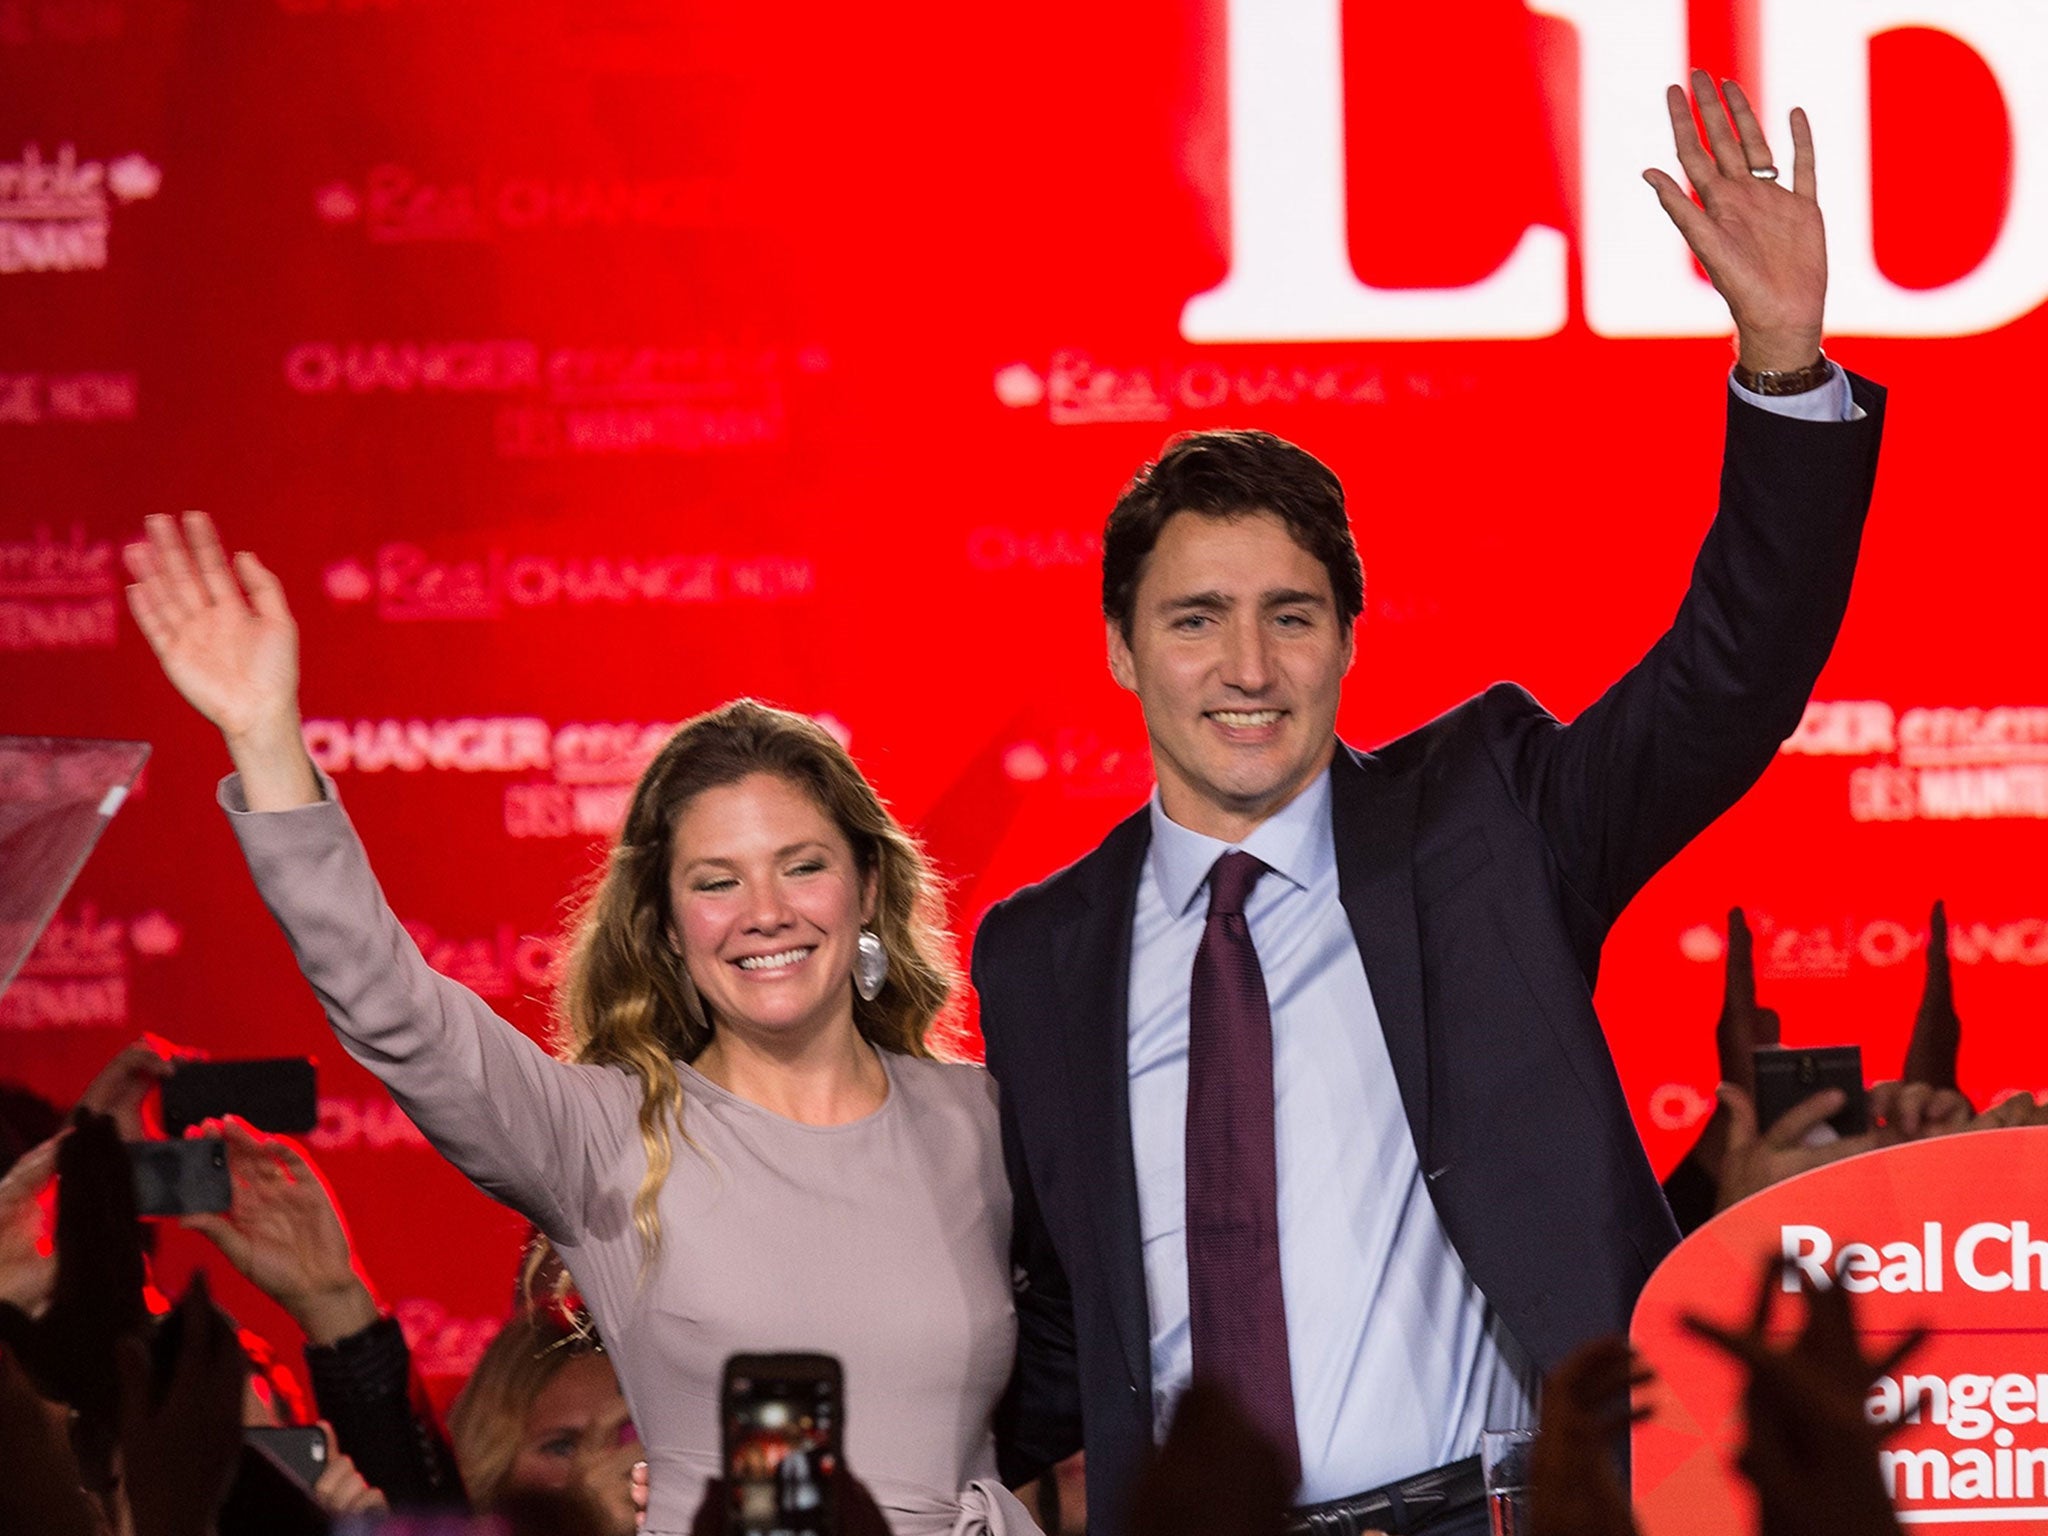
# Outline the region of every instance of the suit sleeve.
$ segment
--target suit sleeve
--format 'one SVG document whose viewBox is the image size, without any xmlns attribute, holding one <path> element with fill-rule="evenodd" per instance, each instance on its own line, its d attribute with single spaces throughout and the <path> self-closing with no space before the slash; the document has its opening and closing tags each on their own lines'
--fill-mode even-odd
<svg viewBox="0 0 2048 1536">
<path fill-rule="evenodd" d="M 1012 1192 L 1012 1273 L 1019 1342 L 1012 1377 L 995 1411 L 994 1426 L 1000 1475 L 1012 1487 L 1029 1482 L 1082 1448 L 1082 1423 L 1074 1315 L 1070 1288 L 1039 1206 L 1016 1117 L 1016 1094 L 1003 1090 L 1008 1064 L 1004 1049 L 1012 1042 L 1000 1019 L 1001 969 L 992 956 L 999 944 L 990 934 L 999 914 L 990 913 L 973 946 L 973 982 L 980 998 L 987 1064 L 999 1088 L 999 1115 L 1005 1165 Z"/>
<path fill-rule="evenodd" d="M 1488 694 L 1485 713 L 1491 749 L 1513 792 L 1547 838 L 1565 883 L 1600 934 L 1653 873 L 1749 789 L 1795 729 L 1844 617 L 1873 486 L 1884 412 L 1883 390 L 1851 374 L 1860 420 L 1816 423 L 1763 411 L 1730 395 L 1719 507 L 1672 625 L 1637 664 L 1570 725 L 1561 725 L 1518 689 L 1503 685 Z"/>
<path fill-rule="evenodd" d="M 486 1193 L 522 1213 L 557 1243 L 575 1244 L 584 1232 L 586 1208 L 604 1170 L 638 1155 L 635 1088 L 620 1071 L 560 1062 L 494 1012 L 474 992 L 432 970 L 387 904 L 343 808 L 331 797 L 314 805 L 278 812 L 248 813 L 237 776 L 222 783 L 220 796 L 264 902 L 281 928 L 345 1050 L 381 1080 L 431 1143 Z"/>
</svg>

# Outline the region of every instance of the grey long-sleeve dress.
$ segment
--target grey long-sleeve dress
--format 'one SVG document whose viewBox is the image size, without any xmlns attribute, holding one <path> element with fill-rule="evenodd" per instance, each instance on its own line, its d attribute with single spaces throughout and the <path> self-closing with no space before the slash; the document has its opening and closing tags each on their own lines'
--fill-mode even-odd
<svg viewBox="0 0 2048 1536">
<path fill-rule="evenodd" d="M 737 1351 L 823 1351 L 844 1364 L 846 1461 L 873 1492 L 898 1536 L 1029 1536 L 1035 1527 L 997 1480 L 989 1416 L 1010 1372 L 1016 1334 L 1009 1275 L 1010 1208 L 992 1084 L 982 1069 L 881 1053 L 890 1093 L 874 1113 L 844 1126 L 807 1127 L 736 1097 L 684 1065 L 684 1122 L 697 1150 L 680 1141 L 659 1201 L 664 1245 L 646 1276 L 630 1206 L 647 1166 L 637 1126 L 638 1082 L 621 1069 L 561 1063 L 495 1014 L 473 992 L 431 970 L 389 909 L 330 783 L 327 802 L 284 812 L 250 813 L 232 775 L 219 794 L 258 885 L 347 1052 L 377 1075 L 430 1141 L 485 1192 L 532 1219 L 562 1253 L 607 1344 L 650 1462 L 649 1536 L 686 1533 L 719 1457 L 718 1397 L 724 1358 Z"/>
</svg>

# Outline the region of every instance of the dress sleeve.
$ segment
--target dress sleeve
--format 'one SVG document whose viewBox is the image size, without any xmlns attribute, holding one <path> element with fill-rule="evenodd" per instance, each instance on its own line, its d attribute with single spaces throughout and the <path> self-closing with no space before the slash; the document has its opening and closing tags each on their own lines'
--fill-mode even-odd
<svg viewBox="0 0 2048 1536">
<path fill-rule="evenodd" d="M 637 1088 L 621 1070 L 560 1062 L 494 1012 L 474 992 L 433 970 L 387 905 L 353 827 L 322 774 L 323 802 L 280 812 L 248 812 L 238 776 L 229 775 L 218 793 L 264 902 L 276 919 L 345 1050 L 380 1079 L 432 1144 L 487 1194 L 522 1213 L 558 1244 L 575 1244 L 588 1229 L 592 1205 L 621 1165 L 638 1159 Z"/>
</svg>

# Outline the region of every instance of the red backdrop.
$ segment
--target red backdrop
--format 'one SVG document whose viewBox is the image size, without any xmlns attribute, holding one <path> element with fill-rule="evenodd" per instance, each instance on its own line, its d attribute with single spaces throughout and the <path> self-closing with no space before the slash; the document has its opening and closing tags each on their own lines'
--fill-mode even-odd
<svg viewBox="0 0 2048 1536">
<path fill-rule="evenodd" d="M 1895 1070 L 1914 1008 L 1929 901 L 1949 898 L 1970 1091 L 2048 1086 L 2036 1030 L 2048 908 L 2035 873 L 2048 797 L 2048 718 L 2032 662 L 2044 523 L 2028 455 L 2048 271 L 2041 109 L 2008 84 L 2048 70 L 2048 17 L 1988 0 L 1880 7 L 1834 0 L 1267 7 L 1184 0 L 1003 9 L 675 6 L 639 0 L 0 0 L 0 662 L 7 731 L 146 737 L 157 753 L 0 1015 L 4 1070 L 65 1098 L 140 1029 L 223 1054 L 316 1052 L 326 1109 L 315 1146 L 344 1198 L 370 1269 L 440 1373 L 459 1371 L 505 1300 L 514 1226 L 426 1149 L 329 1038 L 210 803 L 223 751 L 166 687 L 120 607 L 117 549 L 145 512 L 201 505 L 283 575 L 304 628 L 306 713 L 393 901 L 434 960 L 539 1032 L 550 937 L 658 727 L 742 692 L 827 716 L 950 877 L 961 935 L 993 899 L 1083 852 L 1150 784 L 1138 710 L 1107 678 L 1095 602 L 1099 524 L 1122 481 L 1175 430 L 1228 423 L 1272 428 L 1327 458 L 1350 487 L 1370 599 L 1341 729 L 1362 744 L 1400 732 L 1505 675 L 1569 716 L 1645 649 L 1672 611 L 1711 511 L 1728 343 L 1636 170 L 1673 162 L 1658 91 L 1690 58 L 1755 82 L 1773 124 L 1796 99 L 1814 110 L 1834 245 L 1836 353 L 1896 390 L 1882 482 L 1853 609 L 1807 726 L 1754 793 L 1639 897 L 1610 942 L 1599 1002 L 1652 1155 L 1670 1162 L 1709 1103 L 1724 908 L 1744 903 L 1758 932 L 1762 991 L 1795 1042 L 1861 1041 L 1874 1074 Z"/>
</svg>

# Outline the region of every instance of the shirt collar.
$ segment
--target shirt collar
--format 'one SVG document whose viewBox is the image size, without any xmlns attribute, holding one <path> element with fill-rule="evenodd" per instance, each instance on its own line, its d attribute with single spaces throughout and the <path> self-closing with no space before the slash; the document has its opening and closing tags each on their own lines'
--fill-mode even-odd
<svg viewBox="0 0 2048 1536">
<path fill-rule="evenodd" d="M 1327 768 L 1286 805 L 1258 825 L 1240 844 L 1229 844 L 1179 825 L 1165 813 L 1156 785 L 1149 804 L 1151 843 L 1148 855 L 1154 880 L 1169 912 L 1184 916 L 1198 896 L 1216 859 L 1234 847 L 1250 853 L 1291 884 L 1305 891 L 1334 864 L 1330 780 Z"/>
</svg>

